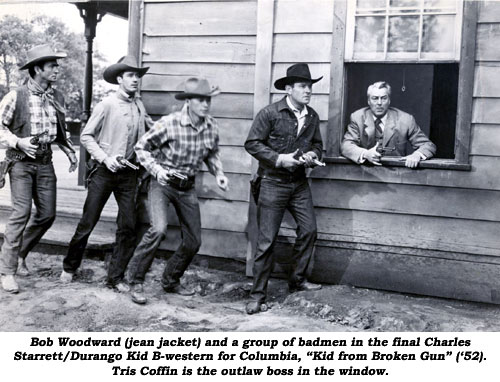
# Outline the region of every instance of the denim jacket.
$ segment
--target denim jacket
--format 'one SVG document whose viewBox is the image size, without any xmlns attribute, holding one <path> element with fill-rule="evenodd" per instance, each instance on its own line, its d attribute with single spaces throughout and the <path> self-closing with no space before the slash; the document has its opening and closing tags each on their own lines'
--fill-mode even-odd
<svg viewBox="0 0 500 382">
<path fill-rule="evenodd" d="M 258 173 L 262 176 L 288 176 L 293 175 L 294 177 L 305 176 L 305 171 L 304 166 L 298 166 L 293 173 L 284 168 L 277 168 L 276 165 L 279 154 L 286 154 L 291 153 L 298 149 L 305 153 L 309 151 L 314 151 L 321 160 L 323 147 L 319 126 L 320 122 L 318 114 L 310 107 L 307 106 L 308 113 L 303 127 L 297 136 L 298 121 L 292 110 L 287 106 L 286 95 L 283 99 L 264 108 L 256 116 L 251 128 L 245 144 L 245 148 L 249 154 L 256 158 L 259 162 L 259 168 Z"/>
</svg>

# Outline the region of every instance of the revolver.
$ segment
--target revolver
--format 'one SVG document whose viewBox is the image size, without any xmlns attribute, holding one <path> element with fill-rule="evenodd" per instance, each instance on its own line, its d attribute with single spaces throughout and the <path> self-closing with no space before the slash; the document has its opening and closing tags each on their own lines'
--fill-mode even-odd
<svg viewBox="0 0 500 382">
<path fill-rule="evenodd" d="M 303 151 L 299 149 L 297 153 L 294 156 L 294 158 L 298 160 L 302 159 L 303 155 L 304 155 Z M 314 165 L 319 166 L 325 166 L 325 163 L 320 161 L 316 159 L 313 159 L 313 161 Z"/>
<path fill-rule="evenodd" d="M 48 131 L 42 131 L 44 132 L 35 135 L 30 139 L 30 143 L 34 145 L 38 145 L 41 137 L 48 135 Z"/>
<path fill-rule="evenodd" d="M 138 170 L 139 168 L 139 167 L 133 164 L 130 161 L 126 160 L 123 156 L 119 156 L 115 158 L 120 164 L 128 167 L 134 170 Z"/>
</svg>

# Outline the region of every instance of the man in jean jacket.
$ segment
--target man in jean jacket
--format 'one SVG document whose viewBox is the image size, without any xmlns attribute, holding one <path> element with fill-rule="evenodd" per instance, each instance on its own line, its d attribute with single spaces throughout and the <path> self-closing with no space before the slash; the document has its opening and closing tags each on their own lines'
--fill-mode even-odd
<svg viewBox="0 0 500 382">
<path fill-rule="evenodd" d="M 306 279 L 306 271 L 312 255 L 317 230 L 311 193 L 306 177 L 305 167 L 312 167 L 322 154 L 322 142 L 319 126 L 320 121 L 317 113 L 307 105 L 310 101 L 313 84 L 322 78 L 312 79 L 307 64 L 296 64 L 287 69 L 287 76 L 276 81 L 274 85 L 278 90 L 285 90 L 287 94 L 283 99 L 264 108 L 257 114 L 245 143 L 245 149 L 260 162 L 257 174 L 260 178 L 260 191 L 257 199 L 257 214 L 259 229 L 256 253 L 253 268 L 253 285 L 250 296 L 251 300 L 246 307 L 247 314 L 253 314 L 265 310 L 266 291 L 273 264 L 272 252 L 285 210 L 288 209 L 297 223 L 297 236 L 293 252 L 296 263 L 289 279 L 289 291 L 312 290 L 321 289 L 320 285 L 310 283 Z"/>
</svg>

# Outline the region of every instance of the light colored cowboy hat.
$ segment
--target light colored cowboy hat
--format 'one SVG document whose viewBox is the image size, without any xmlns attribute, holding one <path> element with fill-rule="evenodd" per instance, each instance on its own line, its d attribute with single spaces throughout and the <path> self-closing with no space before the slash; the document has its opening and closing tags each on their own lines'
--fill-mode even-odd
<svg viewBox="0 0 500 382">
<path fill-rule="evenodd" d="M 211 97 L 220 94 L 220 90 L 218 86 L 210 86 L 210 85 L 207 79 L 195 77 L 193 77 L 186 80 L 184 84 L 184 91 L 175 95 L 175 98 L 179 100 L 184 100 L 189 98 L 198 97 Z"/>
<path fill-rule="evenodd" d="M 286 76 L 275 81 L 274 85 L 276 89 L 285 90 L 285 86 L 297 82 L 305 81 L 309 81 L 312 83 L 316 83 L 324 77 L 322 76 L 316 79 L 312 79 L 308 65 L 304 63 L 300 63 L 290 66 L 287 70 L 287 74 Z"/>
<path fill-rule="evenodd" d="M 120 74 L 126 71 L 137 72 L 141 78 L 149 69 L 149 67 L 139 67 L 136 59 L 132 55 L 128 55 L 119 59 L 117 63 L 113 64 L 106 68 L 103 74 L 104 80 L 112 84 L 118 84 L 116 77 Z"/>
<path fill-rule="evenodd" d="M 55 52 L 48 44 L 36 46 L 27 51 L 27 61 L 24 65 L 19 68 L 20 70 L 24 70 L 29 68 L 38 62 L 45 61 L 54 60 L 67 57 L 66 53 L 62 52 Z"/>
</svg>

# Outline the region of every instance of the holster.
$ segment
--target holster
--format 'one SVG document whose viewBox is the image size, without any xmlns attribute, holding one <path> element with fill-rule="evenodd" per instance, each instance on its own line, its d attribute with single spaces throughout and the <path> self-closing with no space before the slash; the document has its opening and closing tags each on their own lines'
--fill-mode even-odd
<svg viewBox="0 0 500 382">
<path fill-rule="evenodd" d="M 258 175 L 256 174 L 253 179 L 250 180 L 250 190 L 253 198 L 256 204 L 258 203 L 259 196 L 260 192 L 261 182 L 262 178 Z"/>
<path fill-rule="evenodd" d="M 15 162 L 11 160 L 6 159 L 2 161 L 0 161 L 0 188 L 3 188 L 5 185 L 5 178 L 7 173 L 8 173 Z"/>
</svg>

